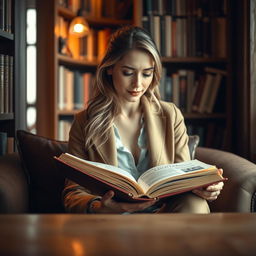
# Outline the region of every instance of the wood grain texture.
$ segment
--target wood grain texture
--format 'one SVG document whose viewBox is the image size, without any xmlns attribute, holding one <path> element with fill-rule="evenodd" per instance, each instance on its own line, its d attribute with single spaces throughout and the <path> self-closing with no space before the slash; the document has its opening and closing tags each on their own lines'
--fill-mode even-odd
<svg viewBox="0 0 256 256">
<path fill-rule="evenodd" d="M 0 227 L 1 231 L 0 242 L 0 255 L 63 255 L 77 255 L 153 255 L 189 255 L 193 256 L 208 255 L 233 255 L 255 255 L 256 247 L 256 214 L 241 214 L 231 213 L 225 214 L 220 213 L 204 215 L 189 214 L 123 215 L 73 215 L 69 214 L 55 215 L 0 215 Z"/>
</svg>

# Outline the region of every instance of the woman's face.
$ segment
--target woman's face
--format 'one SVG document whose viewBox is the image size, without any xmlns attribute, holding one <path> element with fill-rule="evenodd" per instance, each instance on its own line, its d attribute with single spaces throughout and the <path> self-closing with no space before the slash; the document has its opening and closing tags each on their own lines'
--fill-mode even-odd
<svg viewBox="0 0 256 256">
<path fill-rule="evenodd" d="M 151 56 L 147 52 L 136 49 L 131 50 L 120 60 L 110 69 L 108 70 L 108 74 L 112 76 L 113 84 L 117 94 L 121 102 L 134 102 L 139 101 L 141 97 L 147 90 L 151 83 L 153 79 L 154 66 L 154 62 Z"/>
</svg>

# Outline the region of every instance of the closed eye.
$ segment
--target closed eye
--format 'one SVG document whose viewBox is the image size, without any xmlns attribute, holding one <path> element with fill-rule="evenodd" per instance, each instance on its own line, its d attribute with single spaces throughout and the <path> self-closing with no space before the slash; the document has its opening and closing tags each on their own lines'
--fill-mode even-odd
<svg viewBox="0 0 256 256">
<path fill-rule="evenodd" d="M 153 73 L 143 73 L 144 78 L 145 77 L 149 77 L 152 76 Z"/>
<path fill-rule="evenodd" d="M 129 76 L 133 75 L 133 72 L 131 72 L 123 71 L 123 75 L 125 76 Z"/>
</svg>

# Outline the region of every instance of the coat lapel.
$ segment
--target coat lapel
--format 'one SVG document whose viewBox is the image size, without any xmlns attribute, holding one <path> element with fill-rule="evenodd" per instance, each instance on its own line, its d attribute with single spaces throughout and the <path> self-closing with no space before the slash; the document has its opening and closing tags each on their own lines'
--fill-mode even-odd
<svg viewBox="0 0 256 256">
<path fill-rule="evenodd" d="M 149 103 L 148 99 L 146 97 L 142 97 L 142 103 L 145 121 L 145 125 L 148 137 L 148 146 L 149 152 L 151 159 L 151 164 L 152 166 L 156 166 L 161 164 L 161 157 L 162 157 L 165 140 L 166 132 L 166 119 L 160 111 L 158 114 L 156 107 Z"/>
<path fill-rule="evenodd" d="M 102 159 L 104 163 L 116 166 L 118 165 L 117 160 L 117 153 L 115 139 L 114 131 L 113 127 L 112 127 L 109 132 L 108 140 L 103 144 L 101 146 L 101 140 L 98 138 L 96 138 L 92 141 L 94 141 L 95 148 L 98 153 Z"/>
<path fill-rule="evenodd" d="M 142 98 L 142 105 L 144 114 L 145 122 L 145 126 L 147 133 L 148 146 L 151 162 L 151 166 L 156 166 L 161 164 L 161 160 L 165 141 L 166 131 L 166 118 L 161 114 L 163 113 L 158 113 L 156 107 L 149 103 L 148 99 L 144 95 Z M 117 160 L 117 153 L 115 139 L 114 129 L 113 126 L 110 130 L 108 139 L 105 143 L 101 145 L 101 140 L 98 138 L 94 138 L 93 140 L 95 147 L 95 149 L 101 158 L 104 163 L 117 166 L 118 165 Z"/>
</svg>

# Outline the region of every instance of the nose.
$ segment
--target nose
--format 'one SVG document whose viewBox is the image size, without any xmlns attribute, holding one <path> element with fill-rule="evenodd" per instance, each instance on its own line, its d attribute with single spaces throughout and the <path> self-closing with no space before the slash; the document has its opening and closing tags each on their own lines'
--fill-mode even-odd
<svg viewBox="0 0 256 256">
<path fill-rule="evenodd" d="M 140 88 L 142 84 L 142 78 L 140 74 L 139 73 L 135 75 L 134 78 L 133 84 L 134 88 Z"/>
</svg>

